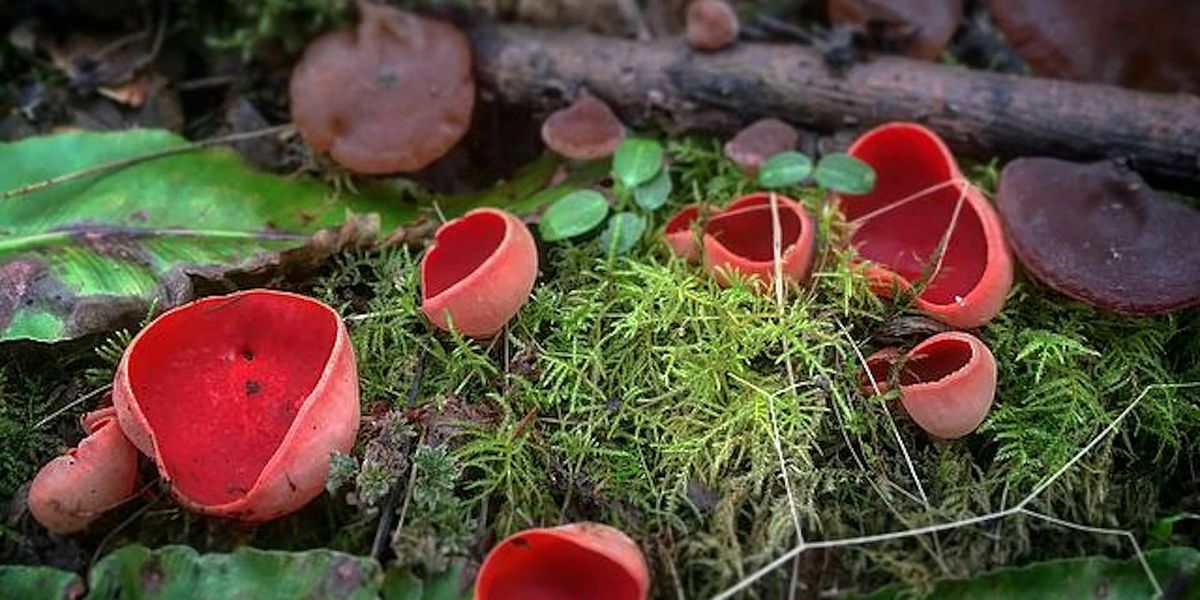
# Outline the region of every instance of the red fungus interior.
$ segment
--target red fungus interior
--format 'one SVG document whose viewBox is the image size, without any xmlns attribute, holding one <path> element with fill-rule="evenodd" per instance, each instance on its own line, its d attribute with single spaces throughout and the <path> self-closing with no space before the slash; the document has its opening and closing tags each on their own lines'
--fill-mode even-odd
<svg viewBox="0 0 1200 600">
<path fill-rule="evenodd" d="M 612 559 L 554 535 L 533 532 L 508 541 L 490 557 L 487 578 L 479 580 L 477 593 L 492 600 L 634 600 L 638 598 L 638 585 L 632 574 Z"/>
<path fill-rule="evenodd" d="M 681 232 L 689 231 L 692 224 L 699 216 L 699 206 L 693 205 L 684 208 L 669 220 L 665 228 L 665 234 L 668 235 Z"/>
<path fill-rule="evenodd" d="M 496 250 L 505 238 L 506 226 L 504 218 L 494 213 L 482 212 L 465 217 L 440 231 L 437 236 L 435 246 L 431 249 L 423 267 L 424 298 L 434 297 L 465 278 L 482 265 Z"/>
<path fill-rule="evenodd" d="M 757 262 L 773 261 L 774 257 L 773 244 L 773 226 L 770 204 L 757 204 L 721 214 L 711 219 L 706 226 L 706 233 L 711 235 L 726 248 L 738 256 Z M 779 217 L 782 237 L 781 250 L 786 251 L 788 247 L 796 243 L 802 232 L 802 220 L 792 211 L 779 203 Z"/>
<path fill-rule="evenodd" d="M 930 273 L 930 261 L 949 225 L 963 188 L 956 184 L 926 194 L 899 207 L 871 216 L 860 224 L 851 238 L 862 257 L 885 266 L 912 284 Z M 916 130 L 896 129 L 856 148 L 855 155 L 877 169 L 877 183 L 871 193 L 859 196 L 845 195 L 841 209 L 847 220 L 853 221 L 949 180 L 954 174 L 951 161 L 928 135 Z M 972 290 L 982 276 L 988 257 L 987 242 L 980 217 L 965 198 L 962 208 L 944 253 L 940 269 L 921 295 L 922 299 L 939 304 L 953 304 Z"/>
<path fill-rule="evenodd" d="M 922 348 L 920 354 L 910 354 L 904 364 L 900 376 L 900 385 L 911 385 L 937 382 L 964 368 L 972 358 L 973 352 L 971 345 L 963 340 L 948 338 L 935 341 Z"/>
<path fill-rule="evenodd" d="M 161 457 L 174 486 L 199 504 L 218 505 L 239 499 L 249 491 L 283 439 L 299 409 L 318 382 L 331 355 L 337 334 L 336 317 L 320 306 L 300 298 L 267 294 L 248 294 L 204 302 L 166 316 L 144 332 L 129 359 L 129 379 L 137 401 L 154 434 Z"/>
</svg>

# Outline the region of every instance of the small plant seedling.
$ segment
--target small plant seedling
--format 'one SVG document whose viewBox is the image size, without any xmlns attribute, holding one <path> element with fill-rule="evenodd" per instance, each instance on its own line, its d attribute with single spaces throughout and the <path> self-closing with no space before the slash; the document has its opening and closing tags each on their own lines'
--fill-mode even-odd
<svg viewBox="0 0 1200 600">
<path fill-rule="evenodd" d="M 811 159 L 803 153 L 796 151 L 785 151 L 773 156 L 764 163 L 758 174 L 758 184 L 765 189 L 777 189 L 799 184 L 812 177 L 818 187 L 828 191 L 851 194 L 863 194 L 869 192 L 874 187 L 876 175 L 872 167 L 859 159 L 843 153 L 835 153 L 824 156 L 814 168 Z"/>
<path fill-rule="evenodd" d="M 624 140 L 615 152 L 612 163 L 611 174 L 614 184 L 610 192 L 614 199 L 616 214 L 611 218 L 600 236 L 599 242 L 606 254 L 625 254 L 635 247 L 649 226 L 648 214 L 665 206 L 674 188 L 669 171 L 663 164 L 663 149 L 660 143 L 652 139 L 632 137 Z M 549 242 L 559 241 L 584 235 L 592 231 L 609 217 L 610 206 L 605 194 L 598 190 L 586 189 L 572 192 L 552 204 L 542 215 L 539 227 L 542 239 Z"/>
</svg>

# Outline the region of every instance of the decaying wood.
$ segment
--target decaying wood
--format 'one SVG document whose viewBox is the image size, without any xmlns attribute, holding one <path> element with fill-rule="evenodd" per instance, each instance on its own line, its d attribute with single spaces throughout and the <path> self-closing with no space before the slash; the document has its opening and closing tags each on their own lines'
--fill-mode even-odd
<svg viewBox="0 0 1200 600">
<path fill-rule="evenodd" d="M 760 117 L 774 116 L 820 132 L 865 127 L 895 119 L 922 122 L 941 134 L 956 152 L 978 157 L 1040 155 L 1082 160 L 1110 157 L 1121 159 L 1150 179 L 1191 190 L 1200 189 L 1200 97 L 1146 93 L 1106 86 L 1000 74 L 920 62 L 898 57 L 879 57 L 848 69 L 839 76 L 828 69 L 821 55 L 809 47 L 741 42 L 726 51 L 709 54 L 692 51 L 681 40 L 637 41 L 598 36 L 580 32 L 540 30 L 516 26 L 481 25 L 472 31 L 479 76 L 485 92 L 504 102 L 555 110 L 571 100 L 584 87 L 609 102 L 630 125 L 654 124 L 672 132 L 695 130 L 731 132 Z"/>
</svg>

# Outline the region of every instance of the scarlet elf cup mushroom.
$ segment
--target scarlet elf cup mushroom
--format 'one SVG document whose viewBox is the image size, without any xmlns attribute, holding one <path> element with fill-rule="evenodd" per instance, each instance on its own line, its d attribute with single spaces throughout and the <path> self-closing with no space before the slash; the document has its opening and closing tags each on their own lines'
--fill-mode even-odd
<svg viewBox="0 0 1200 600">
<path fill-rule="evenodd" d="M 484 560 L 476 581 L 475 596 L 477 600 L 571 599 L 576 600 L 643 600 L 648 597 L 650 578 L 645 558 L 635 542 L 619 530 L 606 525 L 584 522 L 549 528 L 531 529 L 520 532 L 498 543 Z"/>
<path fill-rule="evenodd" d="M 871 166 L 877 174 L 875 187 L 863 195 L 839 194 L 838 206 L 852 228 L 851 241 L 862 259 L 869 260 L 873 291 L 886 297 L 905 290 L 915 291 L 917 309 L 954 327 L 975 327 L 990 321 L 1000 310 L 1013 281 L 1012 260 L 997 212 L 977 188 L 965 179 L 946 145 L 931 131 L 917 124 L 896 122 L 882 125 L 862 135 L 847 152 Z"/>
<path fill-rule="evenodd" d="M 305 296 L 268 290 L 252 290 L 202 299 L 164 313 L 133 338 L 118 367 L 112 393 L 116 420 L 108 412 L 92 419 L 88 429 L 94 432 L 73 456 L 84 466 L 72 469 L 77 474 L 54 486 L 64 507 L 78 506 L 96 488 L 97 471 L 84 468 L 89 464 L 104 464 L 106 497 L 114 498 L 132 485 L 127 478 L 136 468 L 136 453 L 124 449 L 135 447 L 153 459 L 163 480 L 183 506 L 197 512 L 252 522 L 273 519 L 298 509 L 323 491 L 332 452 L 348 452 L 354 444 L 360 417 L 356 364 L 347 332 L 339 316 L 328 306 Z M 33 514 L 52 530 L 57 526 L 53 515 Z M 53 460 L 38 477 L 60 469 Z M 124 444 L 110 439 L 119 435 Z"/>
<path fill-rule="evenodd" d="M 435 234 L 434 244 L 426 251 L 421 264 L 422 311 L 435 326 L 448 331 L 453 328 L 468 336 L 479 338 L 489 337 L 500 331 L 528 300 L 536 278 L 538 267 L 537 249 L 531 232 L 518 217 L 499 209 L 481 207 L 442 225 Z"/>
</svg>

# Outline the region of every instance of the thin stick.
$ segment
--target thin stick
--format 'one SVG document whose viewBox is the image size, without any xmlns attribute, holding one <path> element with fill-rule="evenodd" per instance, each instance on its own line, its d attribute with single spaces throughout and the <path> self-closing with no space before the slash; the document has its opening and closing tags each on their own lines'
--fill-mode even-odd
<svg viewBox="0 0 1200 600">
<path fill-rule="evenodd" d="M 996 521 L 1017 514 L 1027 514 L 1036 518 L 1048 517 L 1024 507 L 1035 499 L 1113 431 L 1153 389 L 1177 389 L 1200 387 L 1200 381 L 1174 384 L 1150 384 L 1107 426 L 1060 468 L 1042 482 L 1023 500 L 1017 505 L 997 512 L 917 528 L 856 537 L 819 541 L 798 545 L 714 597 L 713 600 L 725 600 L 746 589 L 758 580 L 806 550 L 832 548 L 870 544 L 906 538 Z M 1075 529 L 1088 527 L 1049 517 L 1048 521 Z M 1084 531 L 1109 534 L 1119 531 L 1099 528 L 1088 528 Z M 1152 584 L 1156 590 L 1161 589 L 1150 572 Z M 1149 570 L 1143 558 L 1143 568 Z"/>
<path fill-rule="evenodd" d="M 876 217 L 891 211 L 902 207 L 910 203 L 923 198 L 933 193 L 956 183 L 970 184 L 967 180 L 960 178 L 952 178 L 945 181 L 932 185 L 900 199 L 854 219 L 847 224 L 854 228 Z"/>
<path fill-rule="evenodd" d="M 381 560 L 388 534 L 391 533 L 391 523 L 399 493 L 399 485 L 405 474 L 400 473 L 396 478 L 381 510 L 380 519 L 373 542 L 371 556 L 377 560 Z M 413 377 L 406 399 L 406 406 L 410 408 L 414 406 L 419 394 L 427 351 L 423 348 L 418 355 Z M 413 461 L 410 468 L 409 484 L 406 488 L 406 496 L 401 515 L 407 509 L 408 501 L 416 472 L 416 465 Z M 401 516 L 398 527 L 403 525 L 403 516 Z"/>
<path fill-rule="evenodd" d="M 34 429 L 39 429 L 62 414 L 98 396 L 111 390 L 113 385 L 110 383 L 95 389 L 73 400 L 39 421 L 34 425 Z"/>
<path fill-rule="evenodd" d="M 212 146 L 230 144 L 242 141 L 281 133 L 294 127 L 290 123 L 257 130 L 216 137 L 95 165 L 79 170 L 59 175 L 6 191 L 0 194 L 0 201 L 7 200 L 42 190 L 46 188 L 87 177 L 125 168 L 160 158 L 181 154 Z"/>
<path fill-rule="evenodd" d="M 1136 538 L 1131 532 L 1124 530 L 1096 527 L 1079 524 L 1027 509 L 1020 509 L 1019 513 L 1043 520 L 1062 527 L 1094 534 L 1122 536 L 1128 540 L 1133 548 L 1136 557 L 1155 591 L 1155 597 L 1161 597 L 1164 592 L 1157 578 L 1150 567 Z"/>
</svg>

